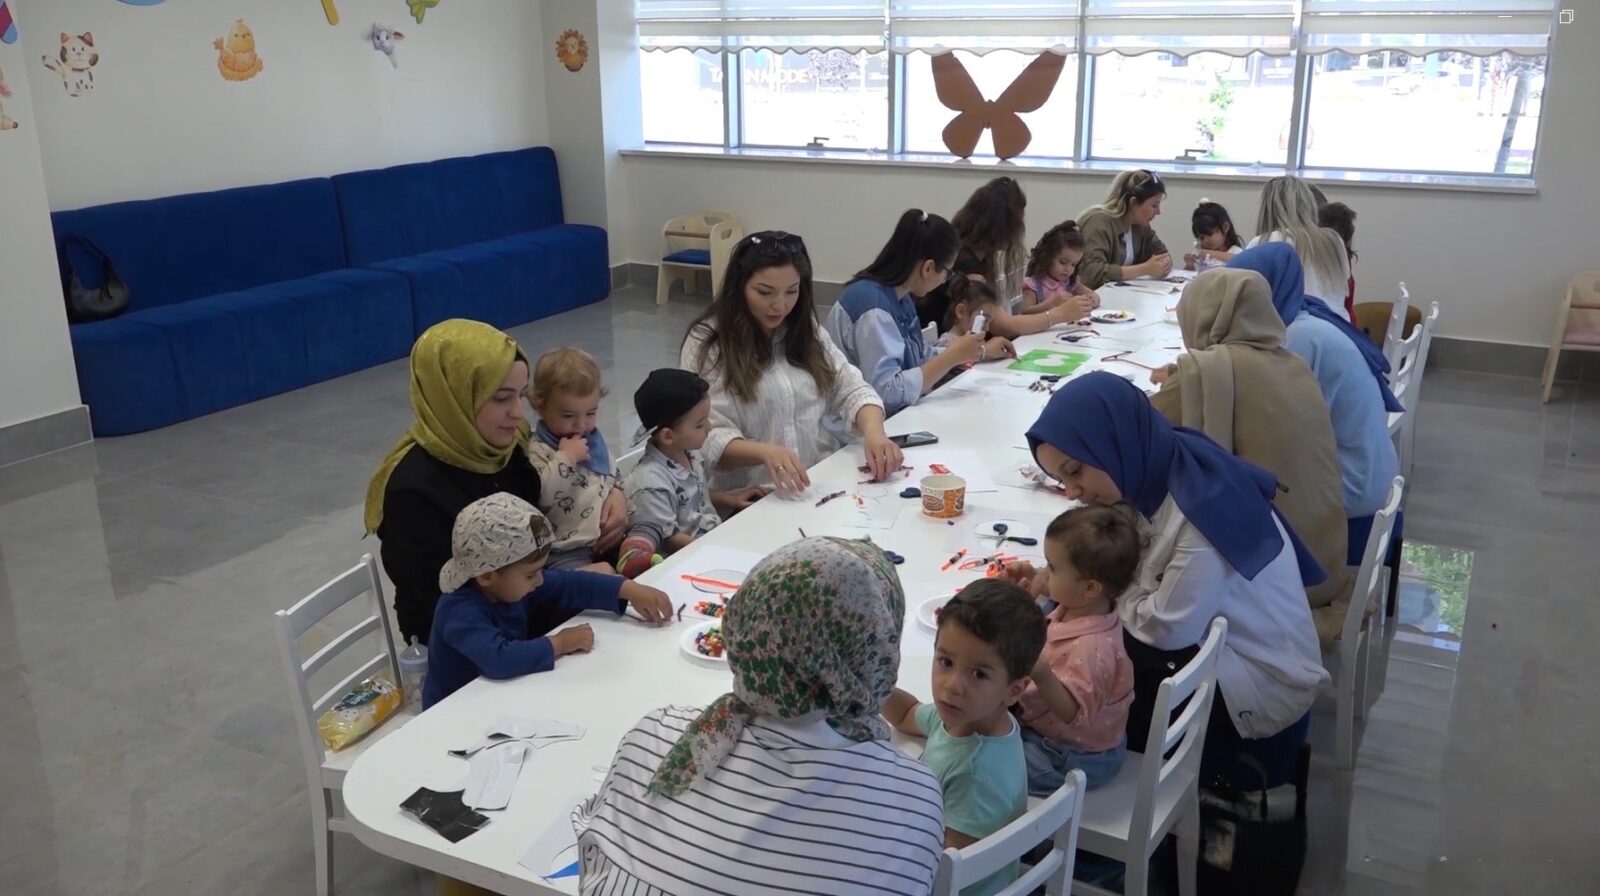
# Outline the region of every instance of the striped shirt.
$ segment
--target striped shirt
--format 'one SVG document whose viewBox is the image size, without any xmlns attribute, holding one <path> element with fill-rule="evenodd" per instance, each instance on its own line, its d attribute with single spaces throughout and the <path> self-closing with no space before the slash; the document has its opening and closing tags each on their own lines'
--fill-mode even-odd
<svg viewBox="0 0 1600 896">
<path fill-rule="evenodd" d="M 582 896 L 658 896 L 786 894 L 825 896 L 904 896 L 928 893 L 943 845 L 944 825 L 940 787 L 930 770 L 884 741 L 859 743 L 837 734 L 819 715 L 794 722 L 764 717 L 749 722 L 732 753 L 677 798 L 646 793 L 655 769 L 700 710 L 670 707 L 652 712 L 624 737 L 600 793 L 574 810 L 582 874 Z"/>
</svg>

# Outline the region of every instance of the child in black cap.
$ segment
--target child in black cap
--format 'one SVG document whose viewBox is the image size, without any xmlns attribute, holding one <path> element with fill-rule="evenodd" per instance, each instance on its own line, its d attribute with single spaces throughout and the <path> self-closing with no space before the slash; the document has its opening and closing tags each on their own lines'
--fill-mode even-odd
<svg viewBox="0 0 1600 896">
<path fill-rule="evenodd" d="M 701 450 L 711 429 L 711 409 L 708 383 L 696 374 L 681 369 L 659 369 L 652 372 L 634 395 L 635 409 L 650 440 L 641 459 L 624 480 L 631 527 L 619 550 L 618 572 L 632 579 L 660 561 L 660 555 L 676 552 L 720 523 L 719 507 L 729 515 L 763 497 L 766 490 L 756 486 L 729 492 L 711 492 L 703 460 L 692 453 Z"/>
</svg>

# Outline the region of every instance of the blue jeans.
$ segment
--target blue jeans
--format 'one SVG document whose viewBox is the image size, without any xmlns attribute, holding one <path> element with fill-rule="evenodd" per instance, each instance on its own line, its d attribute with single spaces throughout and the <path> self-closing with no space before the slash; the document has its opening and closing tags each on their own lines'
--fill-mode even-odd
<svg viewBox="0 0 1600 896">
<path fill-rule="evenodd" d="M 1114 748 L 1099 752 L 1086 751 L 1072 745 L 1052 740 L 1031 729 L 1024 727 L 1021 732 L 1030 795 L 1047 796 L 1061 787 L 1067 774 L 1073 769 L 1080 769 L 1085 773 L 1087 789 L 1093 790 L 1110 782 L 1119 772 L 1127 753 L 1125 736 Z"/>
</svg>

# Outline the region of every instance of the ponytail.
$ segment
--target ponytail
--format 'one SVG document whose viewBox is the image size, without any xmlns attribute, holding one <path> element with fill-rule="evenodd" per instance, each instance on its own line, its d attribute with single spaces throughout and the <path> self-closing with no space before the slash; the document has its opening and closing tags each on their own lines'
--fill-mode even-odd
<svg viewBox="0 0 1600 896">
<path fill-rule="evenodd" d="M 946 219 L 919 209 L 909 209 L 901 215 L 891 236 L 869 266 L 855 274 L 852 280 L 871 280 L 888 286 L 897 287 L 906 282 L 924 262 L 930 260 L 947 270 L 953 265 L 960 246 L 956 231 Z"/>
</svg>

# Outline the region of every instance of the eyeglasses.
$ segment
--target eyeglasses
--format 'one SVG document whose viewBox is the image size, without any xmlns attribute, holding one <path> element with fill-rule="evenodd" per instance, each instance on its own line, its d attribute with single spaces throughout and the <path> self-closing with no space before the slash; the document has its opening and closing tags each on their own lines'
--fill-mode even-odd
<svg viewBox="0 0 1600 896">
<path fill-rule="evenodd" d="M 798 235 L 782 231 L 763 231 L 747 235 L 733 254 L 739 255 L 747 251 L 759 251 L 770 255 L 777 249 L 781 249 L 790 255 L 810 259 L 803 239 Z"/>
</svg>

